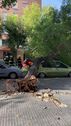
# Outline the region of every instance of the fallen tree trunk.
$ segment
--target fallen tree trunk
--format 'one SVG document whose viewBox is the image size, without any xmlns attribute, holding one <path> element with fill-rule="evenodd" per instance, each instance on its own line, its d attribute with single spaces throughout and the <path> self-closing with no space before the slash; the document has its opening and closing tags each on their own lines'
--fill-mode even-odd
<svg viewBox="0 0 71 126">
<path fill-rule="evenodd" d="M 37 83 L 38 81 L 36 77 L 32 75 L 30 78 L 18 79 L 7 79 L 6 84 L 6 88 L 7 92 L 14 93 L 12 92 L 20 91 L 18 92 L 25 91 L 30 92 L 31 91 L 35 92 L 37 88 Z"/>
</svg>

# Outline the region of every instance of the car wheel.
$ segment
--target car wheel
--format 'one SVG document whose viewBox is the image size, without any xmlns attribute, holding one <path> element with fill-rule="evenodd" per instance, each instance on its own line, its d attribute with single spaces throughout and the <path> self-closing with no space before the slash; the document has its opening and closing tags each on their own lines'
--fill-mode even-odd
<svg viewBox="0 0 71 126">
<path fill-rule="evenodd" d="M 68 76 L 71 77 L 71 71 Z"/>
<path fill-rule="evenodd" d="M 45 78 L 46 77 L 45 73 L 39 73 L 38 77 L 41 78 Z"/>
<path fill-rule="evenodd" d="M 16 79 L 17 78 L 17 74 L 13 72 L 14 73 L 10 73 L 9 76 L 10 79 Z"/>
</svg>

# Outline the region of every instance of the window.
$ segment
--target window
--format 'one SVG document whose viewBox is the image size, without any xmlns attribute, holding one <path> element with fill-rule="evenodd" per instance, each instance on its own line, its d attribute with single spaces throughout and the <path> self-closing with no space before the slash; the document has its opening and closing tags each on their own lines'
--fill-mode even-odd
<svg viewBox="0 0 71 126">
<path fill-rule="evenodd" d="M 0 38 L 0 46 L 2 46 L 2 40 Z"/>
<path fill-rule="evenodd" d="M 3 46 L 7 46 L 8 44 L 8 42 L 6 40 L 2 40 L 2 44 Z"/>
<path fill-rule="evenodd" d="M 42 61 L 41 63 L 42 67 L 46 67 L 50 68 L 53 67 L 53 64 L 49 62 L 45 61 Z"/>
<path fill-rule="evenodd" d="M 24 8 L 28 5 L 29 1 L 27 0 L 23 0 L 22 3 L 22 5 Z"/>
<path fill-rule="evenodd" d="M 5 66 L 1 65 L 0 64 L 0 69 L 5 69 Z"/>
<path fill-rule="evenodd" d="M 56 67 L 59 68 L 66 68 L 68 67 L 64 64 L 60 62 L 56 62 Z"/>
<path fill-rule="evenodd" d="M 29 0 L 23 0 L 22 3 L 24 4 L 28 4 L 29 2 Z"/>
<path fill-rule="evenodd" d="M 18 9 L 18 2 L 15 2 L 13 8 L 14 9 Z"/>
<path fill-rule="evenodd" d="M 27 7 L 27 4 L 26 3 L 22 3 L 23 8 Z"/>
</svg>

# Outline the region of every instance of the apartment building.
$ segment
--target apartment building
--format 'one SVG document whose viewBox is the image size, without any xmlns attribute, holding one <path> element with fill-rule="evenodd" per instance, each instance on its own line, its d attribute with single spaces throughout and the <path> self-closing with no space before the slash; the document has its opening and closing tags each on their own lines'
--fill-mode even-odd
<svg viewBox="0 0 71 126">
<path fill-rule="evenodd" d="M 8 9 L 10 8 L 4 9 L 5 8 L 0 8 L 0 14 L 4 20 L 5 20 L 5 19 L 7 15 L 16 14 L 20 16 L 22 15 L 23 11 L 24 8 L 28 5 L 32 3 L 38 3 L 41 7 L 41 0 L 17 0 L 17 1 L 12 8 Z M 1 3 L 2 0 L 0 0 Z"/>
</svg>

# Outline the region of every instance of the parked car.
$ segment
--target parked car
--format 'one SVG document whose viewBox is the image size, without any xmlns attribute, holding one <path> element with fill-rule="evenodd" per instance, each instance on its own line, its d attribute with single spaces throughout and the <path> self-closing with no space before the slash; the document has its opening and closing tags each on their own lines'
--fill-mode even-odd
<svg viewBox="0 0 71 126">
<path fill-rule="evenodd" d="M 64 63 L 60 61 L 56 61 L 48 62 L 42 61 L 39 66 L 38 73 L 38 77 L 42 78 L 47 77 L 56 77 L 67 76 L 71 77 L 71 67 L 69 65 L 65 64 Z"/>
<path fill-rule="evenodd" d="M 0 77 L 5 77 L 13 79 L 18 78 L 24 77 L 24 75 L 20 68 L 7 65 L 2 61 L 0 61 Z"/>
</svg>

